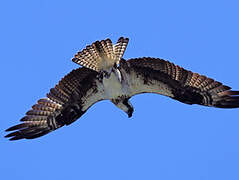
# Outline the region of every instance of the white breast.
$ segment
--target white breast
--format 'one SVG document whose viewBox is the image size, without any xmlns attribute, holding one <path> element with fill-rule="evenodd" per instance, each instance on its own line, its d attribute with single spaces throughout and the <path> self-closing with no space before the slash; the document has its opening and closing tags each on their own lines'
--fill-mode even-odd
<svg viewBox="0 0 239 180">
<path fill-rule="evenodd" d="M 123 86 L 118 77 L 115 73 L 111 73 L 110 77 L 108 78 L 103 78 L 103 84 L 106 98 L 109 99 L 116 98 L 123 95 L 124 93 L 125 95 L 125 91 Z"/>
</svg>

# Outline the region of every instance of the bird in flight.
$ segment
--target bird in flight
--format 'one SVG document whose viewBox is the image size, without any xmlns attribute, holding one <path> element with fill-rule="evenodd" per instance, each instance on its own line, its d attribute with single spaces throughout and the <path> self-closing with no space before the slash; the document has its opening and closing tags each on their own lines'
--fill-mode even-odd
<svg viewBox="0 0 239 180">
<path fill-rule="evenodd" d="M 120 37 L 116 44 L 112 44 L 112 40 L 108 39 L 95 42 L 76 54 L 72 61 L 82 66 L 74 70 L 61 79 L 57 85 L 43 98 L 37 101 L 21 120 L 22 123 L 9 128 L 5 131 L 14 131 L 5 136 L 11 140 L 30 139 L 40 137 L 65 125 L 69 125 L 79 118 L 95 103 L 102 100 L 110 100 L 116 106 L 125 112 L 130 118 L 134 110 L 132 105 L 129 100 L 133 96 L 142 93 L 153 93 L 160 94 L 190 105 L 197 104 L 211 107 L 224 108 L 239 108 L 239 91 L 232 91 L 230 87 L 203 75 L 189 71 L 168 61 L 159 58 L 143 57 L 126 60 L 122 58 L 129 40 L 128 38 Z"/>
</svg>

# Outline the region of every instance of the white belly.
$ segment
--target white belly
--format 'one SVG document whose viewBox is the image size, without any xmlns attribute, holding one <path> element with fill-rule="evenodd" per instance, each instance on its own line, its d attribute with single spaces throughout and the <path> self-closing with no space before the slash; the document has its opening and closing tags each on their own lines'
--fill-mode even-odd
<svg viewBox="0 0 239 180">
<path fill-rule="evenodd" d="M 124 89 L 121 82 L 119 80 L 117 76 L 113 73 L 112 72 L 109 78 L 104 78 L 103 81 L 104 91 L 105 93 L 105 97 L 108 99 L 116 98 L 123 95 L 124 94 Z"/>
</svg>

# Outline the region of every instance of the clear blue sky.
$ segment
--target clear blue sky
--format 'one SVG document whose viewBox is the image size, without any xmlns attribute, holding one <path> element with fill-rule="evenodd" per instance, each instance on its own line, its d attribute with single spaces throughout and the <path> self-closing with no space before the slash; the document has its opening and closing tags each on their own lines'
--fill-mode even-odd
<svg viewBox="0 0 239 180">
<path fill-rule="evenodd" d="M 23 140 L 15 142 L 11 142 L 3 138 L 5 129 L 17 123 L 24 114 L 37 100 L 45 95 L 62 77 L 73 69 L 79 67 L 70 60 L 76 52 L 96 40 L 111 38 L 114 42 L 121 36 L 130 37 L 130 42 L 125 54 L 125 58 L 148 56 L 164 58 L 193 71 L 212 77 L 238 90 L 239 86 L 238 77 L 239 55 L 238 51 L 239 43 L 238 1 L 224 0 L 211 1 L 207 0 L 193 1 L 150 1 L 107 1 L 103 0 L 97 1 L 50 1 L 46 0 L 36 1 L 0 1 L 0 49 L 1 113 L 0 130 L 1 140 L 1 154 L 0 173 L 1 179 L 8 180 L 18 179 L 23 180 L 42 180 L 55 179 L 59 180 L 76 179 L 93 180 L 97 179 L 108 180 L 132 180 L 136 179 L 167 180 L 239 180 L 239 109 L 226 110 L 196 106 L 189 106 L 162 96 L 150 94 L 139 95 L 132 98 L 135 111 L 132 118 L 128 119 L 126 114 L 107 101 L 100 102 L 95 105 L 75 123 L 35 140 Z"/>
</svg>

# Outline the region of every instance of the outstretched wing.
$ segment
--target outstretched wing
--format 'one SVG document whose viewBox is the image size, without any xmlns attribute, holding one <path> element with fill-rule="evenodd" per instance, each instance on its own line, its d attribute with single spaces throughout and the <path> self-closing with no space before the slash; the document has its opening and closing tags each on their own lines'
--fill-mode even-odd
<svg viewBox="0 0 239 180">
<path fill-rule="evenodd" d="M 124 72 L 129 85 L 130 86 L 131 96 L 141 93 L 148 93 L 146 92 L 156 93 L 168 96 L 184 103 L 191 104 L 198 104 L 208 106 L 212 106 L 222 108 L 235 108 L 239 107 L 239 91 L 230 91 L 231 88 L 219 82 L 207 77 L 184 69 L 167 61 L 157 58 L 144 58 L 129 59 L 128 61 L 122 60 L 120 66 L 122 72 Z"/>
<path fill-rule="evenodd" d="M 46 98 L 41 99 L 34 105 L 32 107 L 20 121 L 24 121 L 22 123 L 12 127 L 11 127 L 5 131 L 15 131 L 5 136 L 6 137 L 10 137 L 10 140 L 27 139 L 31 139 L 39 137 L 59 128 L 65 125 L 69 125 L 76 120 L 92 105 L 96 102 L 103 99 L 102 92 L 100 89 L 98 81 L 96 77 L 98 73 L 92 70 L 85 68 L 79 68 L 74 70 L 63 78 L 55 87 L 51 89 Z"/>
</svg>

